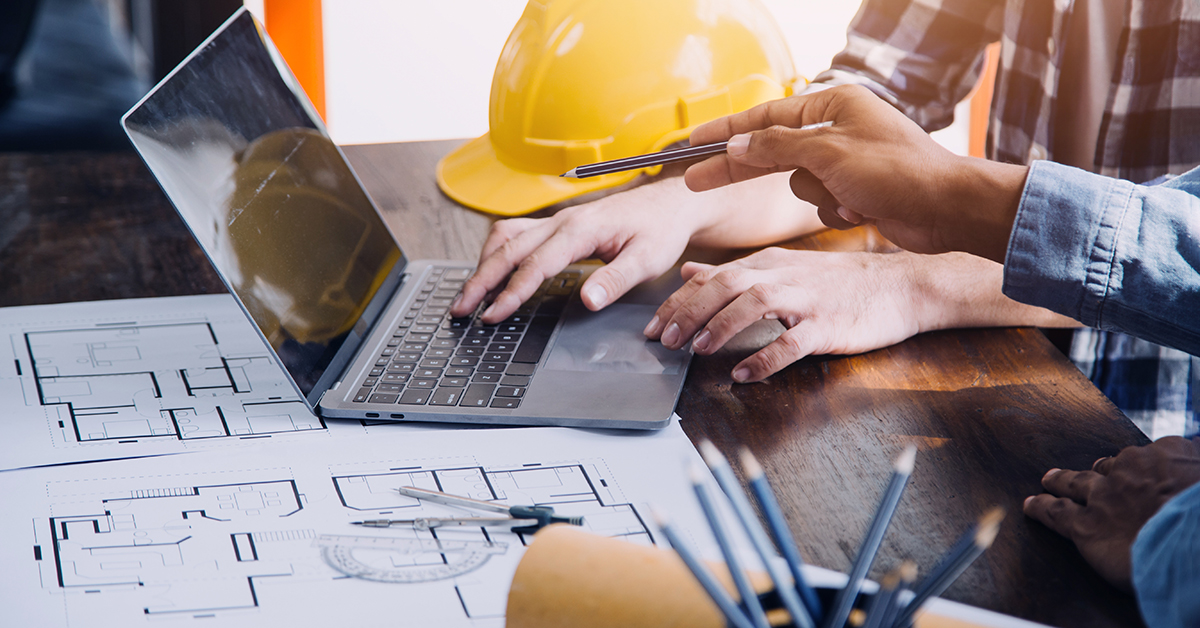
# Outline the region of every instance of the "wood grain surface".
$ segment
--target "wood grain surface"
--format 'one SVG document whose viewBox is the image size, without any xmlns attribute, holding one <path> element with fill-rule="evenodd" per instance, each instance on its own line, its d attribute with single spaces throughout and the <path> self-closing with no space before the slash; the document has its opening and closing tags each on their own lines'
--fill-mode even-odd
<svg viewBox="0 0 1200 628">
<path fill-rule="evenodd" d="M 1050 467 L 1086 468 L 1098 457 L 1147 441 L 1038 331 L 1030 329 L 958 330 L 921 335 L 893 347 L 859 355 L 807 358 L 760 384 L 734 385 L 728 374 L 735 363 L 780 332 L 779 324 L 762 322 L 715 355 L 694 359 L 678 409 L 685 431 L 695 440 L 708 437 L 730 456 L 742 445 L 749 446 L 764 464 L 806 559 L 825 568 L 847 570 L 887 479 L 891 459 L 910 441 L 920 446 L 916 470 L 886 538 L 873 577 L 909 557 L 927 571 L 967 525 L 993 503 L 1010 510 L 996 544 L 945 594 L 948 598 L 1057 626 L 1140 626 L 1135 600 L 1100 581 L 1071 544 L 1020 514 L 1021 500 L 1039 490 L 1039 477 Z M 136 154 L 0 155 L 0 306 L 225 291 L 222 285 Z M 346 147 L 345 151 L 409 258 L 475 259 L 493 218 L 455 205 L 438 190 L 433 175 L 435 162 L 458 141 Z M 814 249 L 885 248 L 887 243 L 865 229 L 848 235 L 827 233 L 792 244 Z"/>
</svg>

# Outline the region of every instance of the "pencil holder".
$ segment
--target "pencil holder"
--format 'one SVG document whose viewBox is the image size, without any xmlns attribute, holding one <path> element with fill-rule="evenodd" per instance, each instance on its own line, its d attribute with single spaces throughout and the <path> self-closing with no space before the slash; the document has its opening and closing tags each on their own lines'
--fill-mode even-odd
<svg viewBox="0 0 1200 628">
<path fill-rule="evenodd" d="M 537 533 L 518 566 L 509 592 L 506 628 L 725 628 L 726 621 L 691 573 L 674 552 L 617 539 L 593 535 L 574 526 L 552 525 Z M 751 573 L 750 578 L 773 626 L 787 626 L 787 616 L 767 574 Z M 711 569 L 731 593 L 735 590 L 722 564 L 709 564 Z M 817 593 L 826 608 L 831 605 L 837 590 L 816 588 Z M 855 603 L 856 609 L 870 602 L 871 594 L 860 594 Z"/>
</svg>

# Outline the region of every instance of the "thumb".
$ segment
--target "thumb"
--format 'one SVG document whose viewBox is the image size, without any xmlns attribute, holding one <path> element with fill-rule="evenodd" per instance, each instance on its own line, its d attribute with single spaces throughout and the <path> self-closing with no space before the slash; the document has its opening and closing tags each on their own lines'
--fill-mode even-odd
<svg viewBox="0 0 1200 628">
<path fill-rule="evenodd" d="M 825 127 L 811 127 L 793 128 L 779 124 L 747 134 L 735 135 L 729 139 L 726 151 L 729 158 L 736 162 L 756 168 L 778 170 L 788 170 L 796 168 L 805 168 L 808 164 L 819 163 L 830 129 Z"/>
</svg>

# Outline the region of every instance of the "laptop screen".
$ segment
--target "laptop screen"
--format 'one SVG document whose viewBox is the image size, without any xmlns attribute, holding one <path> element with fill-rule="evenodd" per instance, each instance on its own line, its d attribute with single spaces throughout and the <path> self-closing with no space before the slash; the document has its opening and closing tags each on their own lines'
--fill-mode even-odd
<svg viewBox="0 0 1200 628">
<path fill-rule="evenodd" d="M 122 120 L 127 133 L 229 288 L 239 299 L 301 391 L 312 403 L 332 381 L 350 346 L 360 342 L 364 326 L 355 323 L 378 313 L 373 297 L 391 295 L 403 257 L 389 231 L 292 76 L 251 15 L 242 9 L 131 111 Z"/>
</svg>

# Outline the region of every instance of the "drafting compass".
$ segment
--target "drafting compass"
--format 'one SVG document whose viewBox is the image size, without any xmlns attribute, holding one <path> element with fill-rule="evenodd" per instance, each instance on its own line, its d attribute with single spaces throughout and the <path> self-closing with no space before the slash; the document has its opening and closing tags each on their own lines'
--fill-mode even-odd
<svg viewBox="0 0 1200 628">
<path fill-rule="evenodd" d="M 463 517 L 429 517 L 400 520 L 383 519 L 350 522 L 356 525 L 375 527 L 407 526 L 422 531 L 440 527 L 455 526 L 512 526 L 511 531 L 515 533 L 531 534 L 552 523 L 583 524 L 583 518 L 579 516 L 571 517 L 555 516 L 553 507 L 537 506 L 510 506 L 453 495 L 446 493 L 413 487 L 400 487 L 395 490 L 406 496 L 446 505 L 498 513 L 505 515 L 496 517 L 481 516 Z"/>
</svg>

